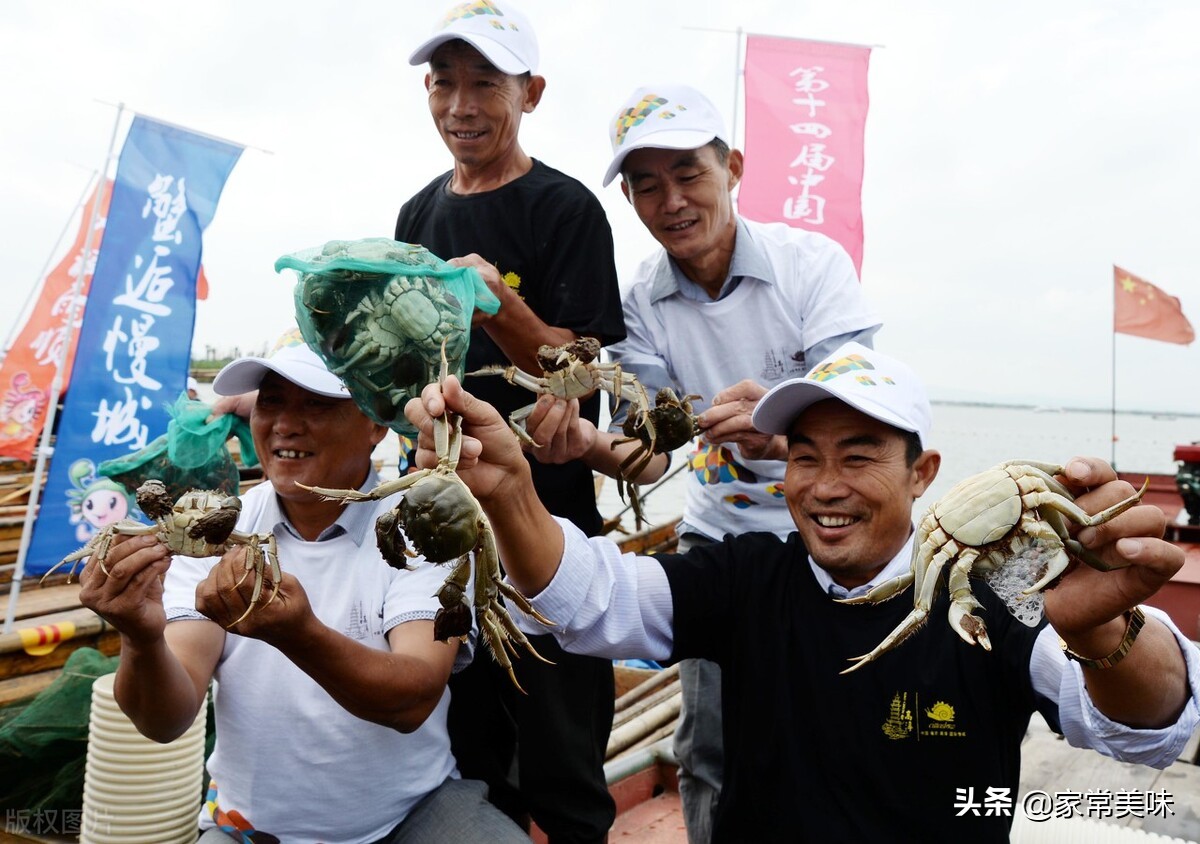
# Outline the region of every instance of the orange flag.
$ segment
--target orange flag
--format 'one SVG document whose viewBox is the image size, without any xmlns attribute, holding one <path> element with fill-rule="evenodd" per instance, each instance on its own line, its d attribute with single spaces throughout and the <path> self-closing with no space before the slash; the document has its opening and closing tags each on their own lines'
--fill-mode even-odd
<svg viewBox="0 0 1200 844">
<path fill-rule="evenodd" d="M 84 274 L 78 296 L 85 300 L 89 290 L 92 272 L 101 246 L 105 221 L 112 192 L 112 180 L 104 180 L 103 189 L 96 187 L 82 214 L 80 227 L 73 245 L 59 264 L 45 278 L 39 298 L 0 368 L 0 455 L 20 460 L 31 459 L 47 414 L 52 385 L 62 345 L 70 341 L 70 354 L 64 363 L 63 388 L 69 381 L 83 309 L 77 308 L 74 325 L 67 325 L 76 277 Z M 90 256 L 83 255 L 93 208 L 99 197 L 100 207 Z"/>
<path fill-rule="evenodd" d="M 1193 328 L 1183 313 L 1179 299 L 1166 293 L 1147 281 L 1114 265 L 1114 331 L 1150 339 L 1186 345 L 1195 339 Z"/>
</svg>

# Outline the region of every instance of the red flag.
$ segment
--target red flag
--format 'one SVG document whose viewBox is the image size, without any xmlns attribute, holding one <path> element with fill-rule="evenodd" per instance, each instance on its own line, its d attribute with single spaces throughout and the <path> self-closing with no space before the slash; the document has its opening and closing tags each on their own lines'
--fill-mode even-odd
<svg viewBox="0 0 1200 844">
<path fill-rule="evenodd" d="M 67 325 L 75 280 L 81 272 L 85 275 L 78 295 L 86 299 L 91 280 L 91 274 L 102 243 L 103 229 L 112 192 L 112 180 L 105 180 L 102 191 L 97 187 L 84 209 L 75 242 L 64 259 L 47 275 L 39 298 L 0 368 L 0 455 L 22 460 L 30 460 L 44 422 L 59 354 L 63 343 L 71 342 L 70 354 L 64 364 L 63 387 L 69 382 L 77 337 L 83 314 L 83 307 L 77 308 L 74 326 Z M 91 254 L 86 260 L 83 251 L 94 204 L 101 193 L 96 235 L 91 242 Z"/>
<path fill-rule="evenodd" d="M 747 37 L 744 79 L 746 98 L 745 169 L 738 196 L 738 212 L 757 221 L 778 221 L 827 235 L 842 245 L 850 255 L 858 272 L 862 269 L 863 233 L 861 202 L 865 122 L 868 104 L 867 77 L 870 48 L 757 35 Z"/>
<path fill-rule="evenodd" d="M 1186 345 L 1195 339 L 1193 328 L 1183 313 L 1179 299 L 1166 293 L 1154 285 L 1137 276 L 1114 265 L 1114 331 L 1150 339 Z"/>
<path fill-rule="evenodd" d="M 198 270 L 196 289 L 196 298 L 201 301 L 207 299 L 209 292 L 209 286 L 203 265 L 201 265 Z"/>
</svg>

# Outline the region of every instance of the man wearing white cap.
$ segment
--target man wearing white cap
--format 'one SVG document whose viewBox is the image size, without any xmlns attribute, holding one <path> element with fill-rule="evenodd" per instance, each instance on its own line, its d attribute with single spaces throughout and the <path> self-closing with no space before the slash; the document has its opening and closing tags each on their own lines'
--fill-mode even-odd
<svg viewBox="0 0 1200 844">
<path fill-rule="evenodd" d="M 453 5 L 409 58 L 412 65 L 429 64 L 425 79 L 431 115 L 454 164 L 402 206 L 395 229 L 396 240 L 421 244 L 453 264 L 475 266 L 502 304 L 493 317 L 476 311 L 466 371 L 499 364 L 537 373 L 536 352 L 540 345 L 561 345 L 586 334 L 608 344 L 624 337 L 611 231 L 600 201 L 578 181 L 527 155 L 518 137 L 522 119 L 538 108 L 547 82 L 539 73 L 539 49 L 532 25 L 508 0 L 474 0 Z M 482 658 L 452 681 L 451 728 L 454 750 L 464 774 L 488 781 L 492 799 L 515 817 L 531 816 L 554 843 L 602 841 L 616 813 L 602 771 L 613 711 L 612 663 L 562 652 L 550 635 L 532 641 L 553 666 L 522 659 L 514 668 L 528 696 L 518 695 L 490 659 Z M 545 505 L 592 535 L 602 530 L 590 469 L 577 460 L 559 465 L 539 464 L 533 468 L 535 485 Z M 502 378 L 471 378 L 471 389 L 506 415 L 530 402 L 530 394 Z M 582 402 L 583 417 L 598 422 L 601 397 L 597 393 Z"/>
<path fill-rule="evenodd" d="M 673 661 L 698 656 L 717 661 L 723 669 L 725 779 L 713 832 L 713 841 L 1007 841 L 1017 795 L 1021 744 L 1032 711 L 1040 712 L 1072 742 L 1121 759 L 1164 768 L 1175 760 L 1200 720 L 1200 654 L 1163 614 L 1145 607 L 1141 630 L 1129 622 L 1183 564 L 1183 551 L 1162 539 L 1166 519 L 1156 506 L 1138 505 L 1074 538 L 1114 570 L 1078 566 L 1044 595 L 1046 623 L 1031 628 L 1019 623 L 984 583 L 974 586 L 992 649 L 965 644 L 947 622 L 948 590 L 934 598 L 930 623 L 904 643 L 856 672 L 843 674 L 849 659 L 869 651 L 913 609 L 910 590 L 883 604 L 848 605 L 832 595 L 864 592 L 909 570 L 913 504 L 936 478 L 941 456 L 929 448 L 930 406 L 922 386 L 907 365 L 852 342 L 817 364 L 807 375 L 775 386 L 758 404 L 752 420 L 764 433 L 787 436 L 788 454 L 785 495 L 796 529 L 785 541 L 770 533 L 745 533 L 677 555 L 625 556 L 606 537 L 588 539 L 569 524 L 551 517 L 533 496 L 524 462 L 502 418 L 452 380 L 428 387 L 405 411 L 420 429 L 418 463 L 433 463 L 431 416 L 448 409 L 463 415 L 465 438 L 458 472 L 479 498 L 495 529 L 510 580 L 540 612 L 563 623 L 554 633 L 572 651 Z M 1134 492 L 1097 458 L 1073 458 L 1060 477 L 1084 512 L 1095 514 Z"/>
<path fill-rule="evenodd" d="M 635 374 L 653 396 L 662 386 L 702 397 L 695 405 L 704 435 L 694 456 L 679 533 L 682 549 L 734 533 L 763 529 L 784 537 L 793 529 L 782 495 L 784 440 L 755 431 L 749 420 L 755 401 L 772 386 L 797 375 L 845 341 L 869 344 L 880 324 L 863 295 L 851 259 L 842 247 L 823 235 L 783 225 L 753 222 L 735 213 L 731 193 L 743 174 L 743 154 L 734 148 L 718 110 L 701 92 L 684 85 L 660 85 L 636 89 L 608 125 L 613 156 L 604 177 L 605 186 L 620 175 L 622 191 L 661 248 L 641 263 L 623 303 L 628 338 L 609 349 L 610 358 Z M 675 744 L 686 823 L 692 844 L 706 843 L 719 792 L 722 766 L 719 669 L 710 663 L 687 660 L 679 666 L 685 699 Z M 542 460 L 581 458 L 594 468 L 612 476 L 637 443 L 611 448 L 619 433 L 619 417 L 607 434 L 581 423 L 534 455 Z M 652 483 L 666 470 L 668 458 L 654 458 L 638 480 Z M 530 419 L 529 431 L 541 443 L 549 437 L 540 426 L 543 410 Z"/>
<path fill-rule="evenodd" d="M 206 767 L 212 777 L 200 816 L 204 841 L 365 842 L 528 842 L 521 830 L 487 801 L 484 783 L 459 779 L 446 728 L 450 671 L 469 660 L 471 647 L 434 640 L 435 593 L 446 570 L 419 560 L 408 570 L 393 569 L 381 557 L 372 531 L 376 517 L 396 504 L 397 495 L 371 506 L 324 501 L 297 484 L 370 489 L 378 483 L 369 455 L 387 431 L 361 414 L 343 385 L 292 330 L 268 356 L 236 359 L 218 374 L 213 387 L 220 396 L 257 392 L 250 419 L 256 450 L 267 480 L 244 495 L 238 530 L 274 534 L 283 574 L 275 600 L 259 604 L 240 621 L 251 596 L 241 548 L 218 559 L 175 557 L 151 535 L 117 543 L 107 561 L 108 576 L 90 560 L 81 577 L 81 600 L 121 631 L 122 656 L 114 688 L 118 702 L 144 735 L 162 742 L 181 736 L 203 706 L 210 679 L 220 683 L 215 702 L 217 743 Z"/>
</svg>

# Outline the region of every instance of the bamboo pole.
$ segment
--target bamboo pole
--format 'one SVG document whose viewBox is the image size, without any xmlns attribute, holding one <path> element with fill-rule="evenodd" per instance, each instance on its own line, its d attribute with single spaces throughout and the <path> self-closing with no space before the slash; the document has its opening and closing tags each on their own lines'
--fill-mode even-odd
<svg viewBox="0 0 1200 844">
<path fill-rule="evenodd" d="M 606 763 L 623 759 L 673 736 L 680 720 L 675 718 L 659 729 L 622 751 L 614 755 L 611 759 L 607 759 Z"/>
<path fill-rule="evenodd" d="M 614 702 L 614 712 L 618 712 L 650 693 L 662 685 L 671 681 L 677 677 L 679 672 L 679 666 L 676 664 L 657 673 L 623 695 Z"/>
<path fill-rule="evenodd" d="M 681 691 L 638 716 L 620 727 L 613 730 L 610 736 L 606 752 L 607 759 L 635 744 L 650 733 L 678 717 L 681 709 L 682 697 Z"/>
<path fill-rule="evenodd" d="M 614 715 L 613 727 L 614 729 L 626 723 L 649 709 L 681 691 L 681 685 L 677 682 L 673 682 L 656 692 L 628 706 Z"/>
</svg>

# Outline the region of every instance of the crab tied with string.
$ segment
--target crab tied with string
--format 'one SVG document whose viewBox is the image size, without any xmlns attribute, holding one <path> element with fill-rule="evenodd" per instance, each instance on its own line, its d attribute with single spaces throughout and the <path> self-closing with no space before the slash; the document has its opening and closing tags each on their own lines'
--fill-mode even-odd
<svg viewBox="0 0 1200 844">
<path fill-rule="evenodd" d="M 252 594 L 246 611 L 228 627 L 234 627 L 243 620 L 259 605 L 269 565 L 273 589 L 264 606 L 271 603 L 277 596 L 282 575 L 278 560 L 275 537 L 271 533 L 253 534 L 234 530 L 241 511 L 241 500 L 236 496 L 210 490 L 189 490 L 174 500 L 161 480 L 151 479 L 140 485 L 135 495 L 139 508 L 155 522 L 152 526 L 125 519 L 104 527 L 80 549 L 67 556 L 45 573 L 43 579 L 65 564 L 72 563 L 70 575 L 74 574 L 78 561 L 91 556 L 107 577 L 106 560 L 115 536 L 153 535 L 173 553 L 194 558 L 220 556 L 239 546 L 246 547 L 245 571 L 234 587 L 239 587 L 252 572 L 254 579 Z"/>
<path fill-rule="evenodd" d="M 1053 476 L 1062 473 L 1061 465 L 1012 459 L 960 482 L 931 507 L 920 523 L 914 541 L 910 571 L 874 587 L 864 595 L 839 601 L 847 604 L 878 603 L 898 595 L 912 584 L 914 609 L 872 652 L 853 658 L 854 664 L 841 673 L 853 672 L 903 642 L 924 624 L 940 589 L 942 570 L 948 565 L 947 585 L 950 591 L 949 624 L 965 642 L 991 650 L 986 625 L 973 611 L 981 607 L 971 588 L 970 577 L 984 577 L 1016 617 L 1030 626 L 1041 620 L 1041 592 L 1068 568 L 1072 557 L 1102 572 L 1126 566 L 1109 564 L 1069 536 L 1067 521 L 1084 527 L 1102 525 L 1141 502 L 1147 484 L 1127 498 L 1091 516 L 1077 505 L 1071 492 Z"/>
<path fill-rule="evenodd" d="M 461 417 L 447 411 L 432 421 L 438 465 L 434 468 L 420 470 L 380 484 L 366 493 L 355 490 L 300 486 L 328 500 L 355 502 L 380 500 L 399 491 L 406 492 L 396 506 L 376 519 L 376 538 L 381 555 L 392 567 L 406 569 L 410 558 L 421 556 L 435 564 L 453 564 L 453 569 L 436 594 L 441 606 L 434 618 L 434 636 L 439 641 L 468 636 L 472 625 L 472 609 L 484 642 L 517 689 L 523 691 L 516 678 L 510 657 L 518 657 L 517 644 L 541 661 L 545 661 L 514 622 L 499 599 L 501 595 L 543 625 L 553 626 L 553 622 L 538 613 L 524 596 L 503 580 L 494 534 L 482 507 L 456 472 L 461 450 Z M 448 375 L 448 362 L 443 352 L 440 382 Z M 474 594 L 467 596 L 474 565 Z M 408 549 L 405 534 L 416 550 Z"/>
</svg>

